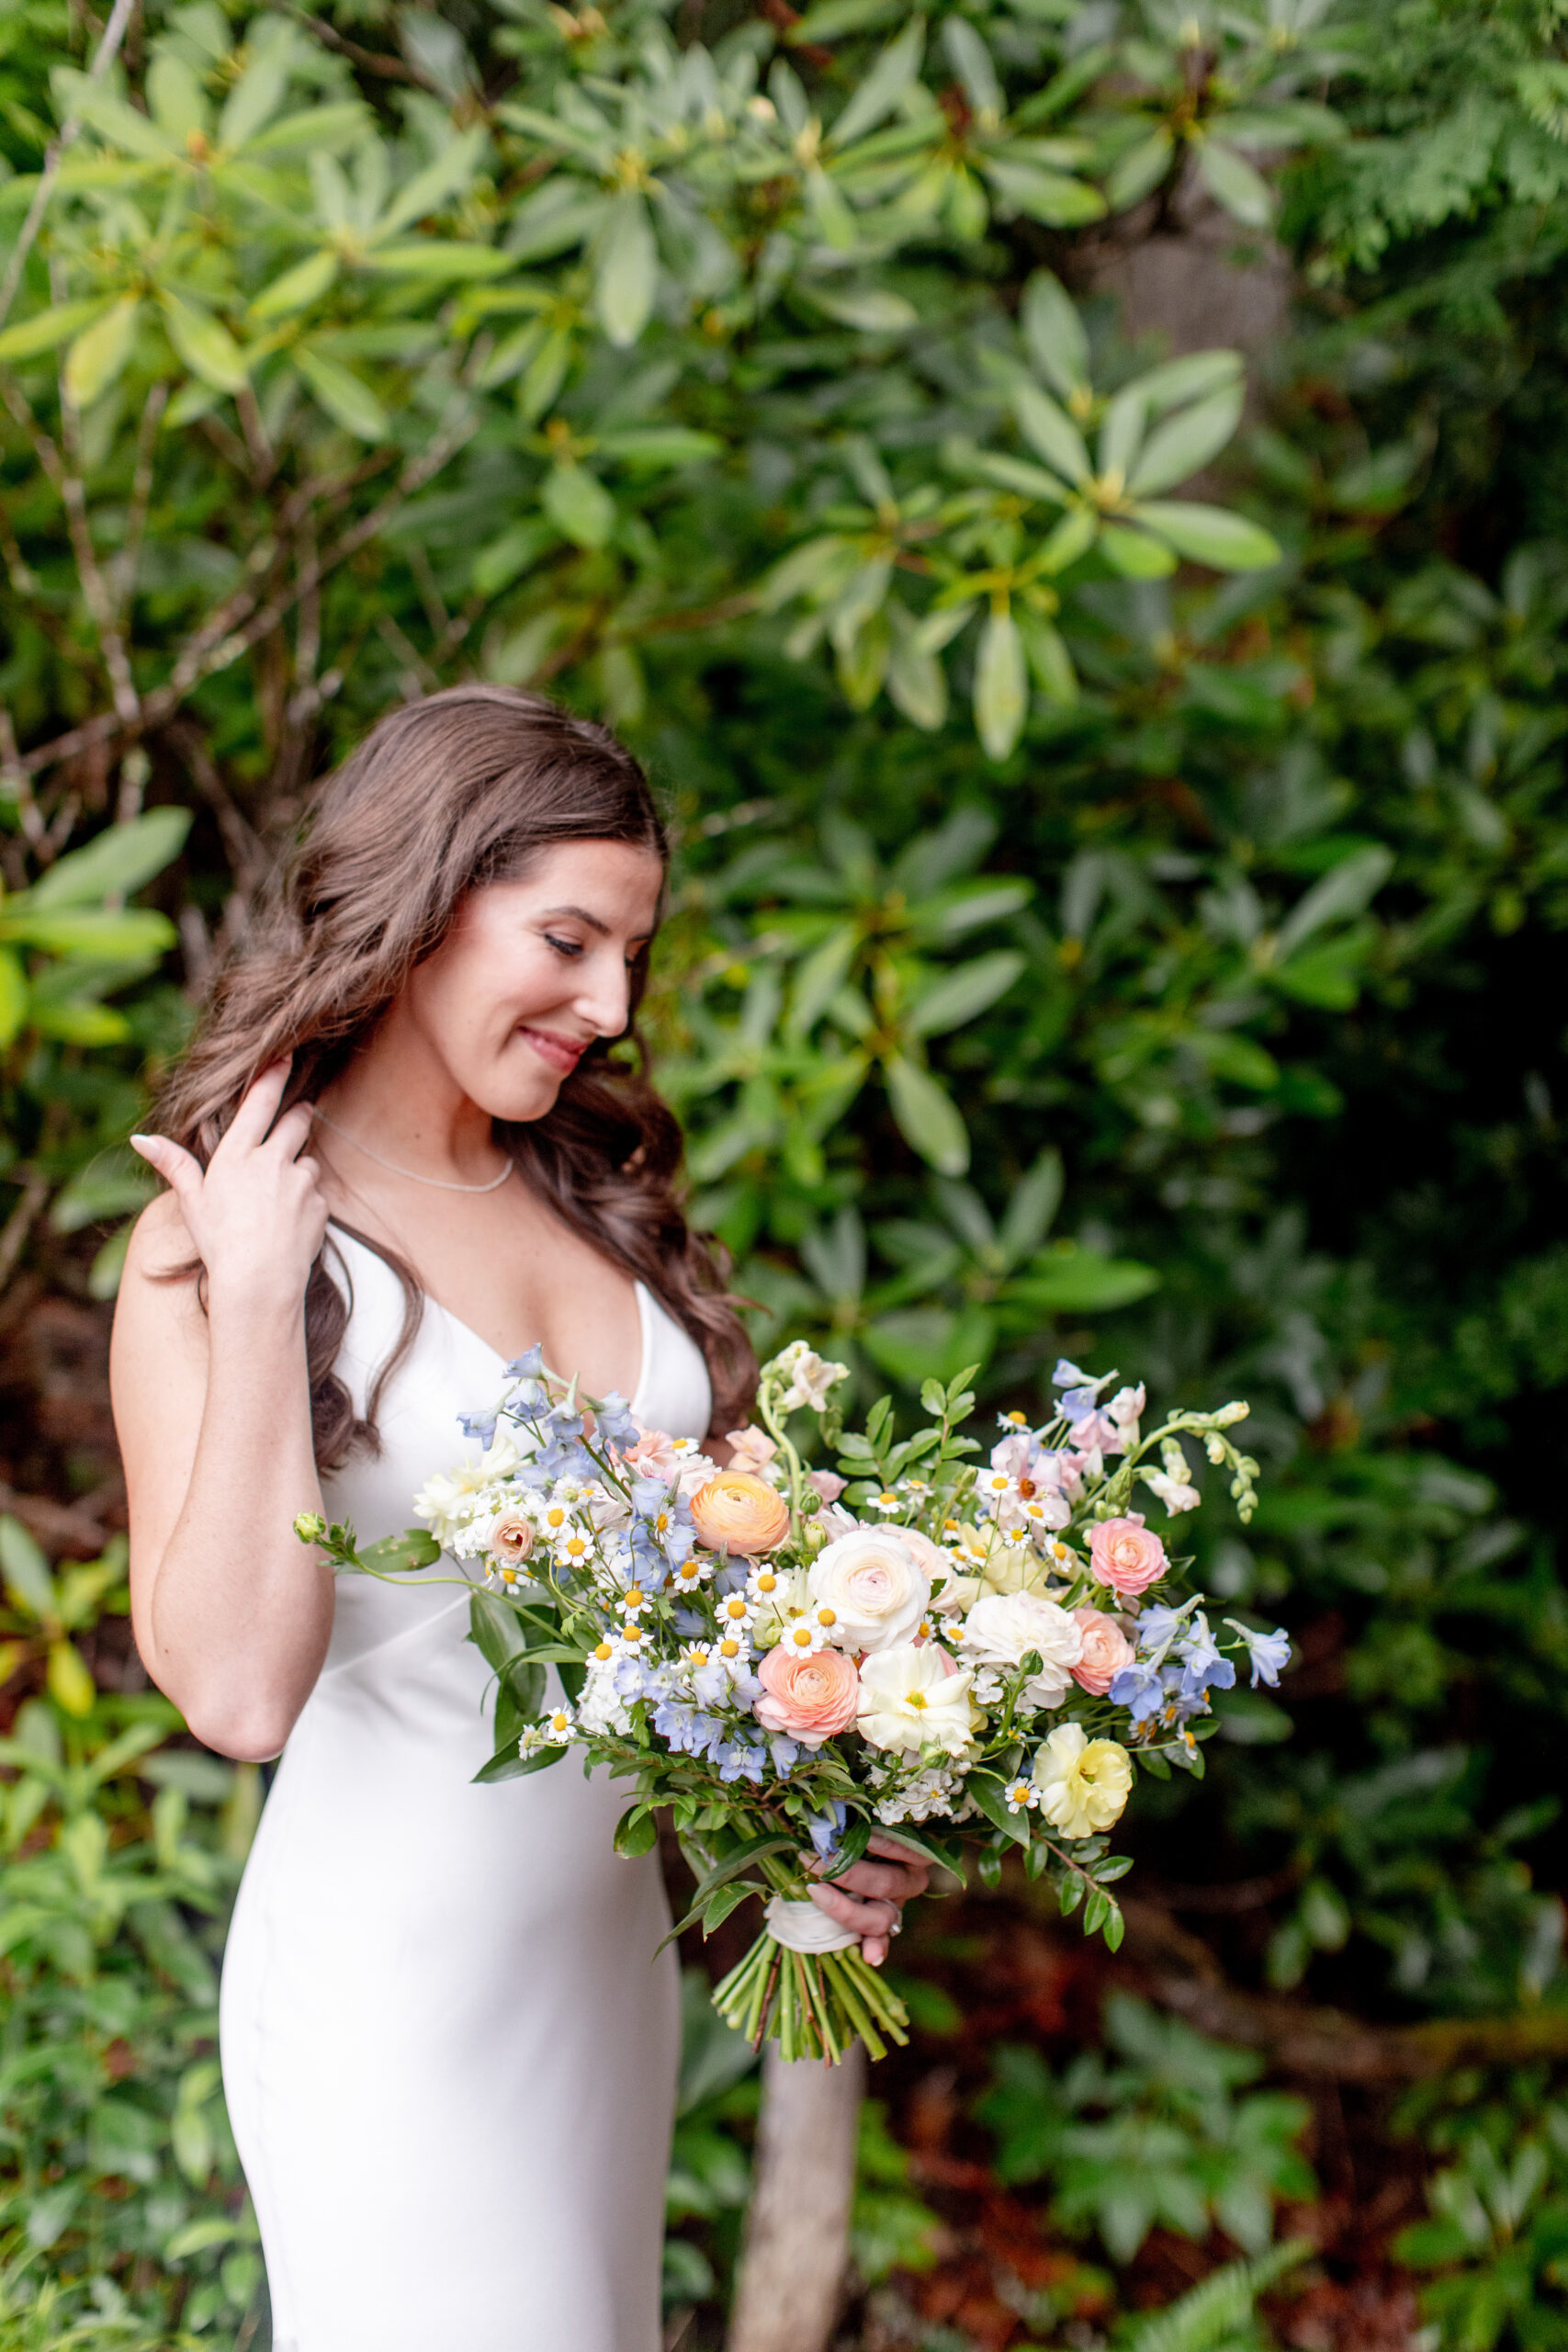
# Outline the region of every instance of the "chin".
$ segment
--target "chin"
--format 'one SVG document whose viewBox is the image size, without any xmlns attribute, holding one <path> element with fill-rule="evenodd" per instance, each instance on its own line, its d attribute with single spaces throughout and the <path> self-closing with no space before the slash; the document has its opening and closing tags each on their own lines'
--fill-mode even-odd
<svg viewBox="0 0 1568 2352">
<path fill-rule="evenodd" d="M 502 1124 L 525 1125 L 544 1117 L 552 1110 L 560 1095 L 564 1079 L 554 1079 L 543 1070 L 536 1077 L 532 1074 L 525 1080 L 516 1079 L 510 1084 L 472 1090 L 471 1097 L 489 1116 Z"/>
</svg>

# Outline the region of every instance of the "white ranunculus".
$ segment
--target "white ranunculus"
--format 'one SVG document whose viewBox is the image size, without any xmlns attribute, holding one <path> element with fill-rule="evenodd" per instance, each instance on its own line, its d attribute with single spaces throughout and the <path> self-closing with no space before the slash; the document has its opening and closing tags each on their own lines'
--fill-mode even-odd
<svg viewBox="0 0 1568 2352">
<path fill-rule="evenodd" d="M 836 1646 L 857 1654 L 880 1652 L 912 1639 L 931 1601 L 931 1577 L 898 1529 L 855 1529 L 829 1544 L 811 1565 L 808 1580 L 812 1601 L 833 1610 L 837 1619 L 829 1637 Z"/>
<path fill-rule="evenodd" d="M 860 1668 L 861 1689 L 856 1729 L 870 1746 L 911 1756 L 934 1747 L 953 1757 L 966 1754 L 971 1747 L 970 1669 L 956 1666 L 938 1644 L 904 1644 L 866 1657 Z"/>
<path fill-rule="evenodd" d="M 1036 1706 L 1058 1705 L 1068 1690 L 1072 1668 L 1082 1657 L 1083 1634 L 1076 1619 L 1057 1603 L 1032 1591 L 989 1594 L 976 1601 L 958 1630 L 964 1657 L 976 1664 L 1016 1668 L 1029 1652 L 1038 1653 L 1043 1667 L 1024 1686 L 1024 1698 Z"/>
</svg>

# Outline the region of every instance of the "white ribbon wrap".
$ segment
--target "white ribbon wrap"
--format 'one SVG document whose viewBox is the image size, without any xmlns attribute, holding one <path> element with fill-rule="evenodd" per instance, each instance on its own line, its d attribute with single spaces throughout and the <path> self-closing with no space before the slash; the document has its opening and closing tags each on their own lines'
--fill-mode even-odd
<svg viewBox="0 0 1568 2352">
<path fill-rule="evenodd" d="M 823 1909 L 808 1900 L 793 1902 L 775 1894 L 764 1908 L 767 1930 L 781 1946 L 804 1953 L 820 1955 L 859 1945 L 860 1938 L 855 1931 L 840 1928 Z"/>
</svg>

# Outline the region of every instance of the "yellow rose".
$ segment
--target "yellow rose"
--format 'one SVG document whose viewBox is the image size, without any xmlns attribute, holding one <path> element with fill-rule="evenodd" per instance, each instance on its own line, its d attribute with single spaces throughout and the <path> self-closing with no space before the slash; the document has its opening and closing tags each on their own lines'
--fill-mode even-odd
<svg viewBox="0 0 1568 2352">
<path fill-rule="evenodd" d="M 1077 1840 L 1111 1827 L 1120 1817 L 1131 1793 L 1134 1769 L 1126 1750 L 1118 1743 L 1105 1739 L 1089 1740 L 1079 1723 L 1068 1722 L 1055 1726 L 1037 1751 L 1031 1776 L 1043 1817 L 1065 1837 Z"/>
</svg>

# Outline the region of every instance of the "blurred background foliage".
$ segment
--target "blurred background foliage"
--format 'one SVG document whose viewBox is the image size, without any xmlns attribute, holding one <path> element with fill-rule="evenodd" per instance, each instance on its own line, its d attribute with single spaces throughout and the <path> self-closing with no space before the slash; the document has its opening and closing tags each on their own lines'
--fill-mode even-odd
<svg viewBox="0 0 1568 2352">
<path fill-rule="evenodd" d="M 1562 2344 L 1562 1764 L 1567 1631 L 1557 1444 L 1568 1363 L 1568 1244 L 1562 1234 L 1568 444 L 1568 37 L 1556 0 L 709 0 L 324 2 L 304 8 L 0 0 L 0 1385 L 4 1391 L 4 2138 L 0 2345 L 265 2338 L 255 2256 L 211 2073 L 211 1971 L 255 1788 L 188 1748 L 127 1649 L 102 1339 L 141 1175 L 122 1144 L 311 780 L 390 702 L 464 674 L 537 684 L 613 721 L 649 761 L 676 820 L 679 873 L 646 1025 L 689 1133 L 696 1214 L 728 1247 L 762 1342 L 803 1332 L 852 1361 L 863 1397 L 981 1362 L 987 1403 L 1032 1409 L 1056 1353 L 1143 1375 L 1162 1401 L 1248 1394 L 1267 1483 L 1249 1532 L 1197 1527 L 1209 1589 L 1292 1625 L 1301 1660 L 1278 1695 L 1228 1694 L 1205 1779 L 1144 1792 L 1131 1973 L 1078 2002 L 1079 2072 L 1023 1993 L 987 1991 L 998 1937 L 1055 1933 L 1024 1887 L 910 1941 L 919 2049 L 868 2121 L 859 2246 L 869 2345 L 1110 2340 L 1129 2297 L 1177 2305 L 1189 2239 L 1221 2268 L 1191 2342 L 1390 2343 Z M 691 2098 L 672 2186 L 674 2304 L 712 2324 L 743 2204 L 750 2081 L 716 2077 Z M 1013 2213 L 1089 2243 L 1047 2278 L 1010 2241 L 985 2322 L 941 2284 Z M 1284 2200 L 1316 2216 L 1317 2267 L 1250 2278 Z M 1334 2238 L 1371 2183 L 1382 2236 Z"/>
</svg>

